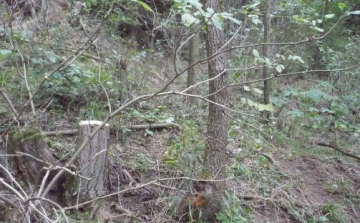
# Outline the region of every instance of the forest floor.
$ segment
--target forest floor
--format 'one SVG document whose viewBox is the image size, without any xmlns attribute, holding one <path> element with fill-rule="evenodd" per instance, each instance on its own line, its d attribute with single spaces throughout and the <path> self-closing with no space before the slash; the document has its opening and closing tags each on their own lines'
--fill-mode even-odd
<svg viewBox="0 0 360 223">
<path fill-rule="evenodd" d="M 256 223 L 277 222 L 360 222 L 359 194 L 360 188 L 360 164 L 333 151 L 329 148 L 324 148 L 325 155 L 316 155 L 313 151 L 289 152 L 285 155 L 277 150 L 273 151 L 267 151 L 265 157 L 270 157 L 271 162 L 258 162 L 264 154 L 256 152 L 250 155 L 245 152 L 232 159 L 233 166 L 243 162 L 243 168 L 249 171 L 241 171 L 227 182 L 229 196 L 223 200 L 230 206 L 228 215 L 233 217 L 232 222 L 252 222 Z M 165 154 L 169 151 L 168 143 L 169 135 L 181 135 L 177 129 L 160 132 L 154 132 L 153 136 L 143 137 L 144 132 L 133 132 L 127 142 L 128 146 L 120 143 L 112 145 L 112 150 L 116 150 L 111 159 L 114 168 L 120 163 L 123 170 L 119 168 L 111 173 L 113 181 L 113 189 L 118 188 L 119 175 L 123 176 L 122 186 L 135 181 L 137 186 L 155 179 L 183 177 L 185 173 L 181 171 L 182 167 L 177 170 L 170 169 L 166 162 Z M 179 179 L 175 181 L 163 181 L 132 192 L 120 195 L 117 199 L 110 199 L 114 202 L 118 202 L 126 209 L 141 219 L 147 219 L 151 222 L 177 222 L 176 209 L 186 197 L 180 192 L 187 190 L 192 184 L 187 180 Z M 126 222 L 125 218 L 117 222 Z M 145 137 L 145 140 L 138 140 Z"/>
</svg>

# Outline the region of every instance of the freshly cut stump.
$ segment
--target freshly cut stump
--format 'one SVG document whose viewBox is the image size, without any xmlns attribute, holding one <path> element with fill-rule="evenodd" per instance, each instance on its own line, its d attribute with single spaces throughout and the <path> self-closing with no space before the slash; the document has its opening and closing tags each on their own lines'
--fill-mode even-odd
<svg viewBox="0 0 360 223">
<path fill-rule="evenodd" d="M 73 205 L 104 195 L 106 193 L 107 175 L 107 165 L 108 143 L 110 129 L 107 123 L 103 128 L 99 130 L 81 152 L 74 164 L 76 169 L 77 176 L 68 177 L 66 183 L 68 191 L 69 199 Z M 79 122 L 79 133 L 77 143 L 77 149 L 86 140 L 88 139 L 93 131 L 103 123 L 100 121 L 88 120 Z"/>
</svg>

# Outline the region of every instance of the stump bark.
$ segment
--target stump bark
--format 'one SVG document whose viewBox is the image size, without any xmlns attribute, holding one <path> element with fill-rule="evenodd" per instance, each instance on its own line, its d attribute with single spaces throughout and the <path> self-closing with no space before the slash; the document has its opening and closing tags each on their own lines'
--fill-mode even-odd
<svg viewBox="0 0 360 223">
<path fill-rule="evenodd" d="M 107 171 L 107 155 L 108 151 L 109 127 L 107 123 L 89 142 L 76 160 L 75 165 L 77 176 L 67 177 L 66 181 L 68 196 L 67 200 L 69 200 L 72 205 L 80 203 L 104 195 L 107 191 L 106 187 L 108 182 Z M 78 147 L 87 139 L 89 138 L 93 130 L 103 123 L 99 121 L 81 121 L 79 124 L 79 134 L 77 143 Z"/>
</svg>

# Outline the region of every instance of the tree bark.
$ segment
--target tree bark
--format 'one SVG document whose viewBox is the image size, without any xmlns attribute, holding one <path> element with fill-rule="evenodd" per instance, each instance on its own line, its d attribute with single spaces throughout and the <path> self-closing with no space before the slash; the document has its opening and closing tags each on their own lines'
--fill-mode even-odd
<svg viewBox="0 0 360 223">
<path fill-rule="evenodd" d="M 200 43 L 199 33 L 200 25 L 196 24 L 191 28 L 191 33 L 194 33 L 194 36 L 190 39 L 189 46 L 189 66 L 192 64 L 196 63 L 199 59 L 199 41 Z M 195 66 L 190 67 L 188 72 L 187 81 L 187 87 L 189 87 L 196 84 L 196 80 L 198 69 L 198 65 L 193 65 Z M 193 97 L 190 97 L 190 105 L 195 106 L 197 102 L 197 98 Z M 196 88 L 193 88 L 188 91 L 189 94 L 197 94 L 197 92 Z"/>
<path fill-rule="evenodd" d="M 265 3 L 265 8 L 264 27 L 264 43 L 269 43 L 270 39 L 270 27 L 271 23 L 270 12 L 270 1 L 272 0 L 266 0 Z M 270 104 L 271 81 L 272 80 L 264 80 L 264 103 L 265 105 Z M 269 56 L 269 45 L 263 45 L 263 56 L 266 58 L 270 57 Z M 264 79 L 268 78 L 268 68 L 265 63 L 265 65 L 263 69 L 263 77 Z M 270 117 L 270 112 L 265 110 L 262 114 L 265 119 L 269 119 Z"/>
<path fill-rule="evenodd" d="M 116 66 L 118 74 L 118 78 L 121 87 L 119 95 L 119 100 L 123 105 L 128 99 L 129 101 L 129 90 L 130 88 L 128 78 L 127 62 L 126 59 L 119 59 L 117 62 Z"/>
<path fill-rule="evenodd" d="M 225 113 L 225 109 L 210 102 L 209 106 L 208 125 L 207 131 L 208 137 L 206 144 L 205 163 L 210 175 L 214 179 L 223 179 L 225 176 L 225 168 L 228 156 L 226 151 L 227 143 L 228 119 Z M 227 66 L 225 53 L 208 62 L 208 73 L 209 79 L 213 78 L 223 71 L 224 73 L 216 79 L 209 82 L 209 94 L 212 94 L 217 91 L 228 85 L 228 77 L 227 72 L 224 72 Z M 215 26 L 209 25 L 207 29 L 208 34 L 207 37 L 207 44 L 208 56 L 212 55 L 224 45 L 224 35 L 223 31 L 216 28 Z M 228 106 L 228 92 L 226 88 L 209 97 L 210 100 L 216 103 L 224 106 Z M 219 0 L 208 0 L 206 6 L 208 8 L 218 9 Z"/>
<path fill-rule="evenodd" d="M 16 179 L 22 179 L 23 183 L 28 185 L 30 191 L 34 192 L 38 191 L 41 182 L 45 180 L 46 184 L 50 182 L 59 171 L 52 167 L 58 167 L 63 165 L 60 161 L 55 158 L 46 141 L 39 128 L 29 127 L 25 129 L 14 129 L 9 132 L 10 138 L 6 154 L 14 154 L 18 155 L 10 159 L 8 170 L 12 173 Z M 58 204 L 63 205 L 63 197 L 64 189 L 62 185 L 65 181 L 65 174 L 59 178 L 51 189 L 47 197 Z M 47 171 L 50 171 L 46 179 L 44 179 Z M 41 205 L 46 205 L 45 203 Z M 46 168 L 50 169 L 46 170 Z"/>
<path fill-rule="evenodd" d="M 210 102 L 209 107 L 208 123 L 207 132 L 207 139 L 205 149 L 205 162 L 206 173 L 209 177 L 209 179 L 220 180 L 225 178 L 225 172 L 228 161 L 227 145 L 228 117 L 225 113 L 225 109 Z M 227 88 L 222 88 L 228 85 L 228 76 L 226 70 L 227 66 L 225 54 L 222 54 L 209 62 L 208 67 L 208 78 L 214 78 L 217 74 L 224 72 L 221 76 L 216 79 L 209 82 L 209 95 L 221 89 L 219 92 L 209 97 L 210 100 L 226 107 L 228 106 L 228 93 Z M 207 183 L 206 188 L 208 194 L 206 197 L 206 203 L 208 204 L 203 212 L 203 220 L 209 221 L 213 222 L 216 213 L 220 211 L 221 196 L 223 195 L 220 193 L 225 187 L 225 182 L 214 182 L 210 183 Z M 224 43 L 224 35 L 223 31 L 218 29 L 212 25 L 207 25 L 207 52 L 208 56 L 212 55 L 222 47 Z M 216 11 L 219 6 L 219 0 L 208 0 L 206 3 L 206 8 L 211 8 Z"/>
<path fill-rule="evenodd" d="M 91 140 L 87 145 L 87 148 L 84 149 L 79 156 L 75 164 L 79 176 L 74 176 L 68 177 L 66 182 L 69 202 L 73 205 L 78 202 L 82 202 L 106 194 L 107 172 L 106 173 L 108 141 L 109 137 L 109 126 L 105 125 Z M 102 123 L 99 121 L 82 121 L 79 125 L 78 145 L 82 144 L 96 127 Z"/>
</svg>

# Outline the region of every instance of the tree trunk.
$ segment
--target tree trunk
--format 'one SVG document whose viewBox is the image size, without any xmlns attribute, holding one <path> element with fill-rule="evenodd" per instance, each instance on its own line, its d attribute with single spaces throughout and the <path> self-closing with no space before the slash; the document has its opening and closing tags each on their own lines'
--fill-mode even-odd
<svg viewBox="0 0 360 223">
<path fill-rule="evenodd" d="M 67 177 L 66 183 L 68 195 L 67 200 L 73 205 L 81 202 L 86 201 L 105 194 L 106 190 L 107 176 L 106 168 L 107 162 L 107 154 L 109 134 L 109 126 L 105 124 L 104 128 L 99 131 L 87 145 L 87 146 L 81 153 L 75 162 L 75 166 L 79 175 L 80 176 L 75 176 Z M 99 121 L 82 121 L 79 125 L 79 135 L 77 144 L 79 145 L 89 137 L 94 128 L 95 128 L 102 123 Z"/>
<path fill-rule="evenodd" d="M 124 59 L 118 59 L 116 68 L 118 75 L 118 79 L 120 83 L 121 88 L 120 89 L 119 100 L 123 105 L 128 99 L 129 101 L 129 83 L 128 78 L 127 61 Z"/>
<path fill-rule="evenodd" d="M 265 8 L 264 27 L 264 43 L 269 43 L 270 39 L 270 27 L 271 23 L 270 12 L 270 0 L 266 0 L 265 3 Z M 264 80 L 264 103 L 265 105 L 270 104 L 271 81 L 272 80 Z M 263 45 L 263 56 L 266 58 L 270 57 L 269 56 L 269 45 Z M 264 64 L 263 73 L 263 77 L 264 79 L 268 78 L 268 68 L 266 64 Z M 269 119 L 270 117 L 270 112 L 265 110 L 262 114 L 265 119 Z"/>
<path fill-rule="evenodd" d="M 199 37 L 199 33 L 200 25 L 196 24 L 191 29 L 191 33 L 194 33 L 194 36 L 190 39 L 189 46 L 189 66 L 194 63 L 196 63 L 199 59 L 199 41 L 200 41 Z M 189 87 L 195 84 L 196 84 L 196 80 L 198 69 L 198 64 L 194 66 L 189 68 L 187 79 L 187 87 Z M 197 98 L 193 97 L 190 97 L 190 105 L 195 106 L 197 102 Z M 192 88 L 186 93 L 193 94 L 197 94 L 197 92 L 196 88 Z"/>
<path fill-rule="evenodd" d="M 210 102 L 209 109 L 207 136 L 208 134 L 205 149 L 205 166 L 209 179 L 213 179 L 217 180 L 225 178 L 225 172 L 228 161 L 227 145 L 228 117 L 225 113 L 225 109 Z M 216 103 L 226 107 L 228 106 L 228 93 L 227 88 L 222 89 L 224 87 L 228 85 L 228 77 L 225 71 L 227 67 L 225 53 L 208 62 L 208 74 L 209 78 L 213 78 L 220 73 L 224 72 L 222 75 L 216 79 L 209 82 L 209 95 L 221 89 L 223 90 L 209 97 L 210 100 Z M 206 203 L 208 204 L 203 212 L 203 220 L 205 220 L 213 222 L 215 215 L 220 209 L 221 198 L 222 194 L 220 192 L 225 188 L 225 182 L 213 182 L 206 185 L 208 196 L 206 196 Z M 212 25 L 207 25 L 207 52 L 208 56 L 212 55 L 224 45 L 224 35 L 223 31 L 218 29 Z M 219 0 L 208 0 L 206 3 L 206 8 L 211 8 L 217 11 L 219 4 Z"/>
</svg>

